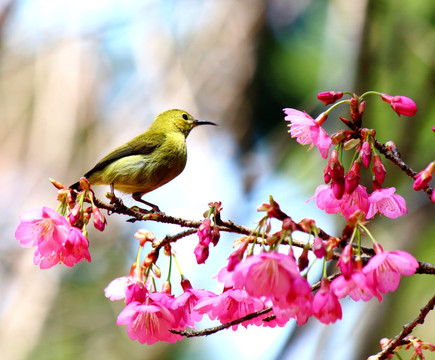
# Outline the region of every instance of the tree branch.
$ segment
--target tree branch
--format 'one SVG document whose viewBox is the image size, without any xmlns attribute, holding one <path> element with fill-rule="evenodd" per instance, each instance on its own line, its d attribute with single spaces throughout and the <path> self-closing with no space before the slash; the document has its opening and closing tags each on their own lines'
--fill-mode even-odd
<svg viewBox="0 0 435 360">
<path fill-rule="evenodd" d="M 393 354 L 394 351 L 397 347 L 406 343 L 405 337 L 409 335 L 418 324 L 423 324 L 426 316 L 434 308 L 435 304 L 435 294 L 424 307 L 420 309 L 420 313 L 412 322 L 405 325 L 403 329 L 382 351 L 375 355 L 374 359 L 381 360 L 388 359 L 389 356 Z"/>
</svg>

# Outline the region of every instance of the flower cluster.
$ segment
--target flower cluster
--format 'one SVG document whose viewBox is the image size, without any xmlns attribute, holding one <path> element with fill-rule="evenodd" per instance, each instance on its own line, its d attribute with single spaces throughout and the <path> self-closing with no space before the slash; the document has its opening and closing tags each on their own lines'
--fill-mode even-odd
<svg viewBox="0 0 435 360">
<path fill-rule="evenodd" d="M 212 244 L 216 246 L 219 240 L 220 236 L 219 230 L 216 225 L 212 226 L 210 217 L 213 216 L 215 224 L 218 220 L 222 209 L 221 202 L 216 202 L 208 204 L 210 209 L 203 214 L 205 218 L 202 223 L 199 227 L 197 233 L 199 240 L 199 242 L 194 251 L 196 259 L 198 264 L 203 264 L 207 259 L 209 255 L 209 245 Z"/>
<path fill-rule="evenodd" d="M 34 261 L 35 265 L 39 265 L 41 269 L 46 269 L 62 263 L 70 267 L 84 259 L 90 262 L 89 243 L 87 236 L 86 226 L 92 215 L 94 225 L 98 230 L 103 231 L 106 223 L 105 219 L 98 208 L 94 204 L 86 209 L 83 208 L 85 196 L 92 202 L 92 192 L 85 190 L 79 196 L 81 200 L 76 203 L 76 199 L 71 190 L 54 180 L 51 180 L 54 186 L 58 188 L 58 199 L 60 203 L 58 208 L 61 212 L 61 214 L 50 208 L 46 207 L 40 209 L 28 211 L 24 213 L 20 216 L 20 223 L 16 229 L 15 236 L 22 247 L 36 247 L 34 255 Z"/>
<path fill-rule="evenodd" d="M 395 193 L 395 187 L 381 188 L 387 172 L 374 143 L 375 130 L 360 128 L 365 106 L 363 99 L 369 92 L 359 97 L 353 94 L 350 100 L 343 100 L 321 113 L 315 121 L 308 114 L 292 109 L 284 108 L 285 120 L 290 122 L 289 127 L 291 136 L 296 138 L 299 143 L 318 147 L 322 157 L 326 160 L 331 146 L 335 145 L 329 156 L 328 162 L 324 170 L 324 181 L 326 185 L 319 185 L 310 201 L 315 199 L 318 208 L 330 214 L 340 213 L 347 219 L 357 211 L 361 211 L 366 214 L 366 219 L 371 219 L 378 213 L 390 218 L 396 218 L 408 213 L 405 201 L 401 196 Z M 346 124 L 350 126 L 352 130 L 342 130 L 330 136 L 321 128 L 322 123 L 326 120 L 329 112 L 335 107 L 345 103 L 349 103 L 351 119 L 339 118 Z M 384 101 L 388 101 L 397 113 L 410 116 L 416 113 L 416 105 L 408 98 L 401 96 L 392 97 L 385 94 L 377 93 Z M 369 194 L 366 187 L 360 184 L 362 166 L 368 170 L 371 163 L 372 165 L 370 169 L 373 177 L 372 185 L 374 190 Z M 318 98 L 327 105 L 332 104 L 343 97 L 345 93 L 332 91 L 318 94 Z M 347 173 L 341 159 L 343 151 L 355 149 L 353 160 Z M 428 178 L 430 170 L 427 170 L 416 178 L 417 188 L 423 187 Z"/>
</svg>

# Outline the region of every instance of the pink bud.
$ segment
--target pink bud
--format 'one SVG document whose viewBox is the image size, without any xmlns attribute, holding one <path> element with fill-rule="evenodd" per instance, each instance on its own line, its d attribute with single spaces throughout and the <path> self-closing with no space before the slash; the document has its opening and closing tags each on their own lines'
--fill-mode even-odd
<svg viewBox="0 0 435 360">
<path fill-rule="evenodd" d="M 376 155 L 373 156 L 373 169 L 372 167 L 376 180 L 381 184 L 382 184 L 385 178 L 386 172 L 386 170 L 383 164 L 382 163 L 380 156 L 376 154 Z"/>
<path fill-rule="evenodd" d="M 314 253 L 317 258 L 323 258 L 326 254 L 326 247 L 323 241 L 320 237 L 316 236 L 313 241 L 313 251 Z"/>
<path fill-rule="evenodd" d="M 415 103 L 409 98 L 405 96 L 393 96 L 386 94 L 381 94 L 381 99 L 390 104 L 393 110 L 400 116 L 401 115 L 412 116 L 417 112 L 417 108 Z"/>
<path fill-rule="evenodd" d="M 321 101 L 325 103 L 325 106 L 331 104 L 332 104 L 342 97 L 343 95 L 343 93 L 341 92 L 329 91 L 327 92 L 322 92 L 317 95 L 317 98 Z"/>
<path fill-rule="evenodd" d="M 418 191 L 424 189 L 428 184 L 431 180 L 434 172 L 435 170 L 435 161 L 432 161 L 426 168 L 420 172 L 415 176 L 415 181 L 413 187 L 415 191 Z"/>
<path fill-rule="evenodd" d="M 165 281 L 162 285 L 162 293 L 165 293 L 170 295 L 171 293 L 171 283 L 169 281 Z"/>
<path fill-rule="evenodd" d="M 351 194 L 356 188 L 359 184 L 360 180 L 360 168 L 361 166 L 359 161 L 355 161 L 352 166 L 351 168 L 346 175 L 345 180 L 345 191 L 347 194 Z"/>
<path fill-rule="evenodd" d="M 181 284 L 183 291 L 185 292 L 190 289 L 192 289 L 192 286 L 190 282 L 187 278 L 182 275 Z"/>
<path fill-rule="evenodd" d="M 69 214 L 68 219 L 71 225 L 74 226 L 80 218 L 80 213 L 81 207 L 79 203 L 77 203 L 71 210 Z"/>
<path fill-rule="evenodd" d="M 340 269 L 341 272 L 346 279 L 349 279 L 353 271 L 352 247 L 350 244 L 346 245 L 338 261 L 338 265 Z"/>
<path fill-rule="evenodd" d="M 370 143 L 366 141 L 362 144 L 360 151 L 360 154 L 362 162 L 366 169 L 367 167 L 368 169 L 371 160 L 371 156 L 372 152 Z"/>
<path fill-rule="evenodd" d="M 301 254 L 298 259 L 298 265 L 299 271 L 303 271 L 304 269 L 308 267 L 309 263 L 308 254 L 308 249 L 306 248 L 304 248 Z"/>
<path fill-rule="evenodd" d="M 207 246 L 201 245 L 201 243 L 200 243 L 195 247 L 194 252 L 198 264 L 200 264 L 205 263 L 209 255 L 209 247 Z"/>
<path fill-rule="evenodd" d="M 211 222 L 210 218 L 205 218 L 202 223 L 199 227 L 197 233 L 197 234 L 199 238 L 199 243 L 204 246 L 208 246 L 210 243 L 212 239 Z"/>
<path fill-rule="evenodd" d="M 92 207 L 93 217 L 93 221 L 95 228 L 101 231 L 103 231 L 105 227 L 106 223 L 106 219 L 105 218 L 101 213 L 98 207 L 94 206 Z"/>
</svg>

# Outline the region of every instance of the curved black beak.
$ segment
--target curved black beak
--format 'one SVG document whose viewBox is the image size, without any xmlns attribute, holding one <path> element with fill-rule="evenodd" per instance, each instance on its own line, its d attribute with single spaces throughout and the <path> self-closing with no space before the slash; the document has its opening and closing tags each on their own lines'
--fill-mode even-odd
<svg viewBox="0 0 435 360">
<path fill-rule="evenodd" d="M 212 122 L 200 120 L 194 120 L 194 126 L 205 125 L 212 125 L 216 126 L 218 125 Z"/>
</svg>

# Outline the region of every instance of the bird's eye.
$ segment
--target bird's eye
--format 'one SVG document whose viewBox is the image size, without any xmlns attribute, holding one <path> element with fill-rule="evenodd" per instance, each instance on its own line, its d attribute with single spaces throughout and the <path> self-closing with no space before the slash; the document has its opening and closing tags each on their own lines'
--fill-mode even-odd
<svg viewBox="0 0 435 360">
<path fill-rule="evenodd" d="M 187 114 L 182 114 L 183 119 L 187 121 L 188 119 L 188 118 Z"/>
</svg>

